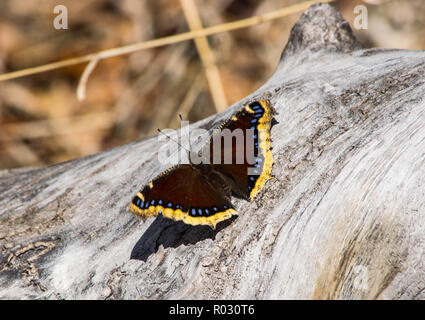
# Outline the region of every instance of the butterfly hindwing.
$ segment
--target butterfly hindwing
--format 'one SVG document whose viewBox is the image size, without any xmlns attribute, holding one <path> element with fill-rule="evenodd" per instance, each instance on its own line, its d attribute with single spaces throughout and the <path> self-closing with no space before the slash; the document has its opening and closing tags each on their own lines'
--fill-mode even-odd
<svg viewBox="0 0 425 320">
<path fill-rule="evenodd" d="M 166 171 L 144 187 L 134 198 L 130 206 L 130 211 L 136 214 L 146 217 L 157 215 L 159 213 L 168 218 L 176 220 L 181 220 L 187 224 L 198 225 L 211 225 L 214 229 L 217 223 L 229 218 L 236 213 L 224 190 L 215 176 L 210 183 L 207 178 L 200 174 L 202 170 L 198 170 L 188 165 L 179 165 Z"/>
</svg>

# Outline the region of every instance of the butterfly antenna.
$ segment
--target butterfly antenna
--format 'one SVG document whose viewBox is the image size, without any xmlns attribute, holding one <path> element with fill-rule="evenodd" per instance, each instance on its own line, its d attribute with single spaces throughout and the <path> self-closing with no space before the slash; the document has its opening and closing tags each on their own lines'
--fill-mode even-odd
<svg viewBox="0 0 425 320">
<path fill-rule="evenodd" d="M 192 150 L 190 138 L 190 130 L 188 136 L 189 149 Z M 186 121 L 184 120 L 182 115 L 179 113 L 178 115 L 181 122 L 182 122 Z M 190 156 L 190 151 L 188 151 L 188 158 L 190 163 L 192 164 L 192 162 Z"/>
<path fill-rule="evenodd" d="M 190 138 L 190 133 L 189 131 L 188 141 L 190 150 L 192 150 Z M 178 114 L 179 118 L 181 122 L 186 121 L 182 118 L 184 117 L 180 114 Z"/>
<path fill-rule="evenodd" d="M 172 138 L 170 136 L 163 132 L 162 131 L 161 129 L 157 128 L 157 131 L 168 138 L 168 139 L 172 141 L 188 152 L 190 152 L 187 148 L 183 147 L 179 142 Z"/>
</svg>

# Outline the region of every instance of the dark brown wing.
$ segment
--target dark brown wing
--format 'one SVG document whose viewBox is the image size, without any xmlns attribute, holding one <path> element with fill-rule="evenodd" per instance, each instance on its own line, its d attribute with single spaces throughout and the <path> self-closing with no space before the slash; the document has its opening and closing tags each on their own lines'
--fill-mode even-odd
<svg viewBox="0 0 425 320">
<path fill-rule="evenodd" d="M 236 114 L 221 126 L 220 130 L 229 129 L 231 133 L 240 128 L 244 135 L 244 146 L 241 148 L 237 143 L 237 139 L 233 139 L 232 144 L 225 145 L 222 135 L 216 135 L 211 138 L 210 145 L 210 160 L 213 164 L 213 168 L 224 176 L 235 193 L 247 199 L 253 199 L 256 195 L 264 186 L 265 182 L 271 178 L 271 169 L 273 162 L 273 158 L 270 150 L 271 144 L 270 133 L 272 117 L 275 112 L 273 108 L 268 101 L 263 100 L 252 103 Z M 213 148 L 217 140 L 221 140 L 221 151 L 222 157 L 220 163 L 215 161 Z M 231 154 L 232 161 L 231 164 L 224 163 L 224 156 Z M 236 163 L 241 152 L 244 152 L 243 163 Z M 250 134 L 252 139 L 247 138 Z"/>
<path fill-rule="evenodd" d="M 236 212 L 232 206 L 220 181 L 217 181 L 218 177 L 213 177 L 214 181 L 209 182 L 210 175 L 203 175 L 198 168 L 190 165 L 180 165 L 171 168 L 156 178 L 148 184 L 134 197 L 130 206 L 130 212 L 147 217 L 162 213 L 165 217 L 177 220 L 181 220 L 187 224 L 198 225 L 209 225 L 214 228 L 217 223 L 231 217 Z M 212 171 L 205 165 L 205 172 Z"/>
</svg>

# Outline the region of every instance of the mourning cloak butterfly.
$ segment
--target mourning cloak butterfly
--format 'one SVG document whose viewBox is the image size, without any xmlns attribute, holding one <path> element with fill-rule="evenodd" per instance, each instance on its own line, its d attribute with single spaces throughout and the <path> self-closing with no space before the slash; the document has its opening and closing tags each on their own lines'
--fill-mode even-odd
<svg viewBox="0 0 425 320">
<path fill-rule="evenodd" d="M 244 134 L 245 141 L 248 141 L 248 133 L 252 134 L 251 144 L 246 143 L 246 153 L 241 161 L 236 161 L 238 156 L 236 141 L 232 140 L 231 145 L 220 144 L 222 161 L 224 156 L 231 156 L 231 163 L 213 160 L 213 144 L 223 137 L 219 135 L 213 135 L 210 140 L 210 163 L 192 164 L 180 164 L 169 169 L 162 173 L 149 183 L 133 198 L 130 208 L 132 213 L 146 217 L 153 216 L 159 213 L 168 218 L 176 220 L 181 220 L 185 223 L 193 225 L 208 225 L 214 228 L 218 222 L 229 218 L 237 213 L 230 201 L 231 193 L 248 200 L 252 200 L 264 186 L 267 180 L 271 178 L 271 169 L 273 162 L 270 134 L 271 124 L 275 110 L 267 100 L 261 100 L 250 104 L 222 124 L 219 129 L 228 129 L 232 132 L 237 129 L 241 129 Z M 254 155 L 251 159 L 248 155 L 249 151 Z"/>
</svg>

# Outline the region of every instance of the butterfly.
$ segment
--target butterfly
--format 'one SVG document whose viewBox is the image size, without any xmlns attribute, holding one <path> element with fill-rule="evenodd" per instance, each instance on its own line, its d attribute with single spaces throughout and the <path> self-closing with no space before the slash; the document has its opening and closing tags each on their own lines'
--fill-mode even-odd
<svg viewBox="0 0 425 320">
<path fill-rule="evenodd" d="M 210 151 L 208 157 L 210 163 L 190 164 L 179 164 L 166 170 L 151 181 L 134 196 L 130 205 L 130 211 L 137 215 L 145 217 L 155 216 L 161 213 L 165 217 L 176 220 L 180 220 L 187 224 L 196 225 L 208 225 L 215 229 L 216 224 L 238 214 L 230 200 L 232 193 L 238 197 L 251 201 L 272 177 L 271 172 L 273 162 L 270 133 L 273 116 L 276 112 L 267 99 L 253 102 L 234 114 L 231 118 L 225 121 L 217 128 L 219 132 L 242 132 L 245 148 L 242 155 L 236 139 L 231 138 L 231 143 L 223 143 L 224 135 L 220 134 L 213 134 L 204 149 Z M 217 150 L 221 151 L 216 155 Z"/>
</svg>

